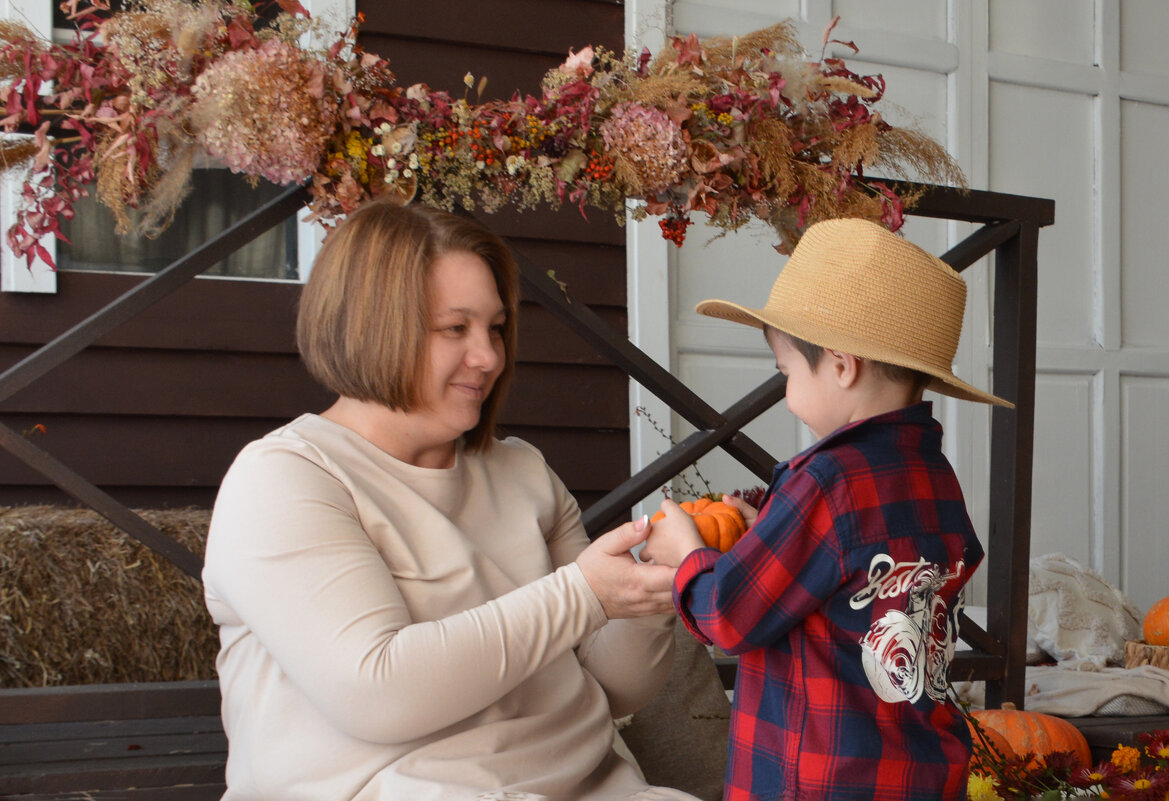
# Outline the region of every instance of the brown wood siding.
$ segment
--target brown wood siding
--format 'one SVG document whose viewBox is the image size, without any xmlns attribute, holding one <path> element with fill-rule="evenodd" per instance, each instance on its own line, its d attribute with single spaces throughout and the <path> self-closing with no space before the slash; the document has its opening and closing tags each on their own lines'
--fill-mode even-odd
<svg viewBox="0 0 1169 801">
<path fill-rule="evenodd" d="M 544 72 L 562 62 L 570 49 L 579 50 L 587 45 L 602 45 L 619 52 L 623 49 L 624 11 L 622 3 L 599 0 L 433 0 L 424 4 L 413 0 L 358 0 L 357 8 L 365 17 L 360 42 L 368 50 L 388 59 L 402 86 L 421 82 L 461 97 L 465 89 L 463 81 L 465 73 L 488 78 L 483 98 L 508 98 L 515 90 L 537 94 Z"/>
<path fill-rule="evenodd" d="M 331 399 L 302 370 L 292 335 L 299 285 L 199 278 L 0 405 L 0 422 L 28 434 L 50 453 L 125 503 L 142 506 L 210 505 L 227 464 L 242 445 L 302 412 L 321 410 Z M 419 82 L 461 94 L 465 72 L 489 78 L 484 98 L 510 95 L 514 90 L 536 92 L 544 71 L 562 61 L 569 49 L 597 43 L 620 49 L 624 15 L 620 3 L 567 0 L 482 0 L 430 3 L 365 1 L 357 5 L 366 16 L 361 45 L 388 58 L 401 83 Z M 521 310 L 519 366 L 509 402 L 501 418 L 501 434 L 520 436 L 538 446 L 585 507 L 628 476 L 628 380 L 537 304 L 525 301 Z M 484 219 L 520 253 L 564 282 L 573 301 L 587 304 L 622 332 L 626 324 L 624 233 L 609 213 L 566 208 L 559 211 L 502 212 Z M 8 367 L 129 289 L 141 276 L 61 272 L 56 295 L 0 294 L 0 369 Z M 58 490 L 7 453 L 0 451 L 0 505 L 69 501 Z"/>
<path fill-rule="evenodd" d="M 299 285 L 266 282 L 197 279 L 0 404 L 0 420 L 18 431 L 27 431 L 37 444 L 123 502 L 145 506 L 210 505 L 227 465 L 241 446 L 302 411 L 323 409 L 330 397 L 306 375 L 295 352 L 292 328 Z M 0 366 L 7 367 L 144 279 L 140 276 L 61 272 L 56 295 L 0 294 Z M 54 487 L 8 454 L 0 452 L 0 504 L 65 501 Z M 37 424 L 44 426 L 44 433 L 31 432 Z"/>
</svg>

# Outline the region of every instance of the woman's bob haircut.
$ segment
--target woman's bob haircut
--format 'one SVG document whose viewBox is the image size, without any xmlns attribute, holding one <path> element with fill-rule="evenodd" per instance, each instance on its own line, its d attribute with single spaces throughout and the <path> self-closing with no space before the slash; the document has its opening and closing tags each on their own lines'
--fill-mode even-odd
<svg viewBox="0 0 1169 801">
<path fill-rule="evenodd" d="M 471 451 L 486 450 L 493 441 L 495 423 L 515 368 L 518 297 L 518 270 L 511 252 L 497 236 L 469 219 L 419 204 L 401 205 L 375 198 L 353 211 L 325 240 L 301 295 L 297 324 L 297 346 L 309 373 L 329 390 L 353 399 L 381 403 L 393 410 L 412 411 L 420 406 L 431 320 L 430 273 L 436 259 L 450 252 L 466 252 L 480 257 L 490 268 L 506 312 L 503 339 L 505 347 L 505 366 L 483 406 L 478 424 L 464 435 L 464 446 Z"/>
</svg>

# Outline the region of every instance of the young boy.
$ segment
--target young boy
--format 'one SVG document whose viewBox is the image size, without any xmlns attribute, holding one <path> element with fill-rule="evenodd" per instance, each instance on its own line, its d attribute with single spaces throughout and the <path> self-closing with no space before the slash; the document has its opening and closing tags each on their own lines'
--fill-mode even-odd
<svg viewBox="0 0 1169 801">
<path fill-rule="evenodd" d="M 983 556 L 952 468 L 941 451 L 942 432 L 922 394 L 926 388 L 959 398 L 1008 406 L 1012 404 L 962 382 L 950 372 L 964 317 L 965 283 L 951 267 L 873 222 L 841 219 L 810 226 L 779 276 L 763 309 L 713 299 L 699 303 L 698 312 L 761 328 L 787 381 L 787 406 L 820 440 L 776 469 L 753 526 L 726 555 L 704 547 L 691 518 L 669 500 L 662 504 L 667 517 L 656 522 L 640 558 L 678 567 L 673 598 L 685 624 L 697 638 L 739 656 L 724 799 L 782 799 L 892 801 L 965 799 L 970 740 L 965 720 L 946 694 L 963 588 Z"/>
</svg>

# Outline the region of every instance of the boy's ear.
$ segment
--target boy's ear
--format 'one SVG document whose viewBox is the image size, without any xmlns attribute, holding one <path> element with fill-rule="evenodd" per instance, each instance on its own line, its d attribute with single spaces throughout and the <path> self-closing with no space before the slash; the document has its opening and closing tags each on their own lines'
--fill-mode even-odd
<svg viewBox="0 0 1169 801">
<path fill-rule="evenodd" d="M 821 366 L 830 369 L 832 376 L 841 388 L 846 389 L 851 388 L 858 381 L 860 370 L 860 359 L 851 354 L 825 348 Z"/>
</svg>

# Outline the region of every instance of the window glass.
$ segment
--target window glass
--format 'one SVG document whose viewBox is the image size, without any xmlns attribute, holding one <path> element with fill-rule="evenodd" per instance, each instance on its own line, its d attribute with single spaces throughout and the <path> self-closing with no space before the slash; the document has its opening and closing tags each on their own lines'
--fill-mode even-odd
<svg viewBox="0 0 1169 801">
<path fill-rule="evenodd" d="M 192 174 L 192 192 L 179 207 L 170 226 L 155 239 L 135 234 L 116 235 L 114 214 L 92 196 L 75 204 L 75 218 L 62 223 L 62 232 L 70 241 L 57 243 L 58 269 L 80 271 L 157 272 L 231 226 L 287 189 L 261 180 L 254 189 L 246 178 L 224 169 L 197 169 Z M 298 280 L 296 216 L 291 216 L 203 274 L 236 277 Z M 129 212 L 134 221 L 134 209 Z"/>
</svg>

